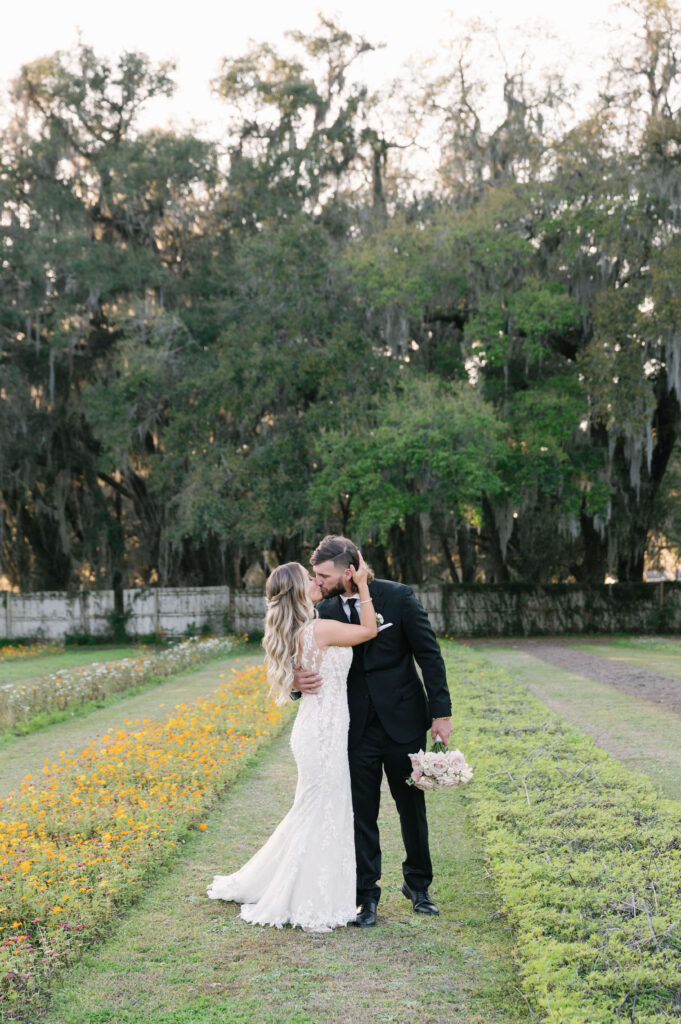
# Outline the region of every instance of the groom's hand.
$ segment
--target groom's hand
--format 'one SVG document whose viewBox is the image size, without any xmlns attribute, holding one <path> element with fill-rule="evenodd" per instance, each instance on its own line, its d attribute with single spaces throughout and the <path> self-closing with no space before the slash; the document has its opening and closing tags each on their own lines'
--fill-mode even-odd
<svg viewBox="0 0 681 1024">
<path fill-rule="evenodd" d="M 294 688 L 303 693 L 316 693 L 320 690 L 322 683 L 322 677 L 317 671 L 296 671 L 294 674 Z"/>
<path fill-rule="evenodd" d="M 438 736 L 447 746 L 452 730 L 452 722 L 450 718 L 437 718 L 432 721 L 431 734 L 434 742 Z"/>
</svg>

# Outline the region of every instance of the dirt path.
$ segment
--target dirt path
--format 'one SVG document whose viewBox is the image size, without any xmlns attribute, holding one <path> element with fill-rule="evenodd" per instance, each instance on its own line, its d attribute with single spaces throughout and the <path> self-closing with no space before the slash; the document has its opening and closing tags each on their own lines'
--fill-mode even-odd
<svg viewBox="0 0 681 1024">
<path fill-rule="evenodd" d="M 532 640 L 519 640 L 513 643 L 513 647 L 574 674 L 608 684 L 637 697 L 643 697 L 675 712 L 681 714 L 681 679 L 649 671 L 629 662 L 614 662 L 594 654 L 575 649 L 567 644 L 556 644 Z"/>
<path fill-rule="evenodd" d="M 402 848 L 397 815 L 388 793 L 383 793 L 381 823 L 384 874 L 379 927 L 363 931 L 347 927 L 319 937 L 295 929 L 262 928 L 239 921 L 237 905 L 209 901 L 204 891 L 214 874 L 236 870 L 261 845 L 291 805 L 297 776 L 286 731 L 240 776 L 208 818 L 206 832 L 191 834 L 176 864 L 153 883 L 144 899 L 123 918 L 116 933 L 64 976 L 47 1015 L 47 1024 L 312 1024 L 444 1024 L 527 1024 L 531 1017 L 516 990 L 517 980 L 511 958 L 513 938 L 493 893 L 468 808 L 467 793 L 448 794 L 429 802 L 431 845 L 436 879 L 431 890 L 441 909 L 440 918 L 420 918 L 400 893 Z"/>
<path fill-rule="evenodd" d="M 681 801 L 681 745 L 678 713 L 642 694 L 632 694 L 615 685 L 563 668 L 539 657 L 533 648 L 520 650 L 520 644 L 474 644 L 481 654 L 513 674 L 539 699 L 552 710 L 592 737 L 596 743 L 634 771 L 644 773 L 670 798 Z M 592 666 L 595 672 L 601 667 L 601 660 L 594 656 L 598 664 Z M 575 652 L 565 651 L 569 658 Z"/>
<path fill-rule="evenodd" d="M 125 719 L 140 720 L 147 718 L 154 720 L 162 718 L 178 703 L 195 699 L 210 692 L 219 686 L 221 673 L 229 672 L 232 665 L 258 662 L 262 659 L 256 650 L 252 656 L 244 656 L 243 650 L 240 655 L 218 658 L 197 669 L 191 668 L 150 689 L 129 697 L 124 697 L 105 707 L 63 722 L 57 723 L 28 736 L 6 739 L 0 746 L 0 797 L 15 789 L 29 772 L 39 774 L 46 759 L 53 761 L 58 759 L 60 751 L 77 750 L 84 747 L 95 738 L 104 734 L 110 727 L 122 724 Z"/>
</svg>

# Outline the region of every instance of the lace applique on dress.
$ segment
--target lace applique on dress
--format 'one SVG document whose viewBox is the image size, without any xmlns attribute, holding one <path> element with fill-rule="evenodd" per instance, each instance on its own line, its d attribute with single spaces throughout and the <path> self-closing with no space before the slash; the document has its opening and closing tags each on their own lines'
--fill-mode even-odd
<svg viewBox="0 0 681 1024">
<path fill-rule="evenodd" d="M 215 877 L 207 892 L 210 898 L 242 902 L 241 917 L 248 922 L 281 927 L 285 924 L 298 925 L 309 931 L 324 932 L 355 919 L 356 910 L 354 838 L 347 747 L 349 717 L 347 701 L 346 682 L 352 658 L 352 648 L 330 647 L 321 652 L 315 642 L 312 622 L 303 631 L 302 668 L 319 670 L 324 682 L 318 694 L 302 694 L 291 736 L 291 746 L 298 768 L 298 780 L 293 806 L 264 846 L 234 875 Z"/>
</svg>

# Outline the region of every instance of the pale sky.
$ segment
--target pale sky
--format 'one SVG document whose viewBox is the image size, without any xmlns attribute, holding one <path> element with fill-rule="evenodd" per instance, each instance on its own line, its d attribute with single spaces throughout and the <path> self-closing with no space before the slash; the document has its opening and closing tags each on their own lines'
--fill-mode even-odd
<svg viewBox="0 0 681 1024">
<path fill-rule="evenodd" d="M 573 50 L 573 64 L 580 78 L 588 81 L 594 64 L 605 49 L 605 35 L 598 25 L 607 17 L 618 21 L 623 5 L 606 0 L 575 0 L 568 4 L 547 5 L 546 0 L 478 0 L 474 5 L 442 0 L 421 0 L 407 4 L 377 0 L 345 0 L 327 5 L 319 0 L 244 0 L 220 4 L 213 0 L 165 0 L 115 0 L 106 4 L 85 0 L 35 0 L 4 10 L 0 38 L 0 84 L 5 85 L 17 73 L 21 65 L 40 56 L 73 46 L 80 29 L 84 41 L 104 55 L 114 55 L 125 49 L 140 49 L 156 60 L 171 58 L 177 62 L 178 93 L 172 100 L 160 101 L 147 117 L 157 125 L 187 126 L 193 121 L 212 129 L 224 119 L 224 106 L 210 94 L 209 80 L 216 75 L 222 56 L 236 56 L 246 49 L 249 39 L 276 43 L 287 29 L 313 30 L 318 11 L 338 16 L 346 29 L 387 45 L 383 51 L 363 59 L 362 76 L 375 88 L 400 74 L 400 68 L 409 57 L 430 56 L 471 17 L 500 22 L 502 30 L 542 20 L 552 26 L 561 43 Z"/>
</svg>

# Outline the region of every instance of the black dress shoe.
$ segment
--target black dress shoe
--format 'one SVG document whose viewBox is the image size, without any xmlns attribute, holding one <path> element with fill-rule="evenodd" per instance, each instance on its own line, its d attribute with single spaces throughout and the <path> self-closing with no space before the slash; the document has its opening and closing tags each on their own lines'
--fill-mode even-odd
<svg viewBox="0 0 681 1024">
<path fill-rule="evenodd" d="M 371 927 L 377 925 L 377 917 L 376 913 L 377 905 L 376 901 L 370 900 L 366 900 L 362 905 L 355 919 L 351 924 L 357 927 Z"/>
<path fill-rule="evenodd" d="M 402 892 L 405 897 L 411 901 L 415 912 L 427 915 L 439 915 L 439 911 L 429 896 L 427 889 L 423 890 L 412 890 L 405 881 L 402 887 Z"/>
</svg>

